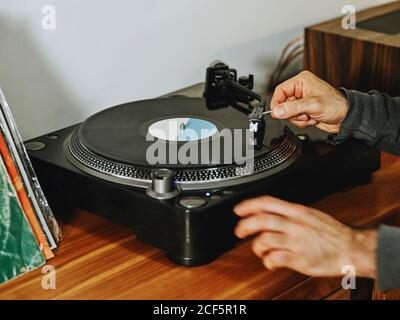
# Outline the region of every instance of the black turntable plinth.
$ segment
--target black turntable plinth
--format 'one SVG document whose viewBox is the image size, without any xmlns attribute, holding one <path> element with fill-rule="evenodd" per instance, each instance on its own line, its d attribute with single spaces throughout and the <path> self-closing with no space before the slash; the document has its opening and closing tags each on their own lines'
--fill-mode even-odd
<svg viewBox="0 0 400 320">
<path fill-rule="evenodd" d="M 208 70 L 204 99 L 190 92 L 202 91 L 190 88 L 166 97 L 129 103 L 107 109 L 91 117 L 84 122 L 28 141 L 26 145 L 47 198 L 56 214 L 67 214 L 76 206 L 130 227 L 139 239 L 164 250 L 172 261 L 187 266 L 201 265 L 212 261 L 235 244 L 236 239 L 233 232 L 237 219 L 232 212 L 233 206 L 243 199 L 266 194 L 303 203 L 310 203 L 345 186 L 368 182 L 372 172 L 380 167 L 380 152 L 355 140 L 335 146 L 328 143 L 329 136 L 316 129 L 296 130 L 286 123 L 271 118 L 264 110 L 268 101 L 252 92 L 252 77 L 236 79 L 236 71 L 220 64 Z M 226 142 L 229 137 L 251 131 L 250 140 L 243 137 Z M 222 143 L 214 145 L 221 131 L 227 134 Z M 164 142 L 152 153 L 156 142 Z M 244 150 L 249 150 L 250 145 L 253 152 L 250 157 Z M 221 73 L 225 80 L 221 81 Z"/>
</svg>

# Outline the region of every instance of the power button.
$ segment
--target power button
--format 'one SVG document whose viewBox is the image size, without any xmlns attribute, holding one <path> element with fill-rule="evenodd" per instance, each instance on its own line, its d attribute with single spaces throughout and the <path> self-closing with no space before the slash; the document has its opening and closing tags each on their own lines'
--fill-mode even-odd
<svg viewBox="0 0 400 320">
<path fill-rule="evenodd" d="M 195 196 L 188 196 L 190 197 L 185 197 L 179 200 L 179 203 L 181 206 L 189 209 L 196 208 L 200 207 L 206 204 L 206 200 L 204 198 Z"/>
</svg>

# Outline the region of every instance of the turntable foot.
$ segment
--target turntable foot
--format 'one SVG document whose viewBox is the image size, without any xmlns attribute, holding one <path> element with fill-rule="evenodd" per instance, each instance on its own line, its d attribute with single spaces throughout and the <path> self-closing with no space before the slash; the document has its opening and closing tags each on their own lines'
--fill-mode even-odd
<svg viewBox="0 0 400 320">
<path fill-rule="evenodd" d="M 168 259 L 172 262 L 176 264 L 185 266 L 190 267 L 205 265 L 210 263 L 217 259 L 219 255 L 217 256 L 210 256 L 198 258 L 194 258 L 182 257 L 171 254 L 167 252 L 166 254 Z"/>
</svg>

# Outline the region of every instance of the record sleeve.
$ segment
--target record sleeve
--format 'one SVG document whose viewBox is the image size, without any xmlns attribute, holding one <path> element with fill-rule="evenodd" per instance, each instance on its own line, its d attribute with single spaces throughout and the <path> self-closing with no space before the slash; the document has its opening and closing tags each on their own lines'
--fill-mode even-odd
<svg viewBox="0 0 400 320">
<path fill-rule="evenodd" d="M 13 157 L 16 165 L 20 173 L 29 198 L 45 234 L 52 249 L 56 248 L 58 242 L 62 239 L 62 234 L 58 224 L 44 195 L 34 170 L 27 153 L 23 142 L 18 130 L 10 109 L 1 88 L 0 89 L 0 125 L 4 135 L 5 140 L 7 141 L 9 150 Z"/>
<path fill-rule="evenodd" d="M 10 153 L 5 140 L 1 131 L 0 132 L 0 153 L 12 183 L 16 192 L 21 205 L 26 217 L 30 224 L 33 232 L 39 244 L 43 251 L 45 258 L 48 259 L 54 257 L 48 242 L 46 238 L 39 222 L 35 214 L 29 199 L 26 192 L 25 188 L 20 175 L 16 167 L 13 159 Z"/>
<path fill-rule="evenodd" d="M 44 264 L 45 259 L 39 246 L 35 236 L 19 202 L 16 192 L 11 182 L 2 158 L 0 156 L 0 284 L 4 283 L 18 276 L 28 272 Z"/>
</svg>

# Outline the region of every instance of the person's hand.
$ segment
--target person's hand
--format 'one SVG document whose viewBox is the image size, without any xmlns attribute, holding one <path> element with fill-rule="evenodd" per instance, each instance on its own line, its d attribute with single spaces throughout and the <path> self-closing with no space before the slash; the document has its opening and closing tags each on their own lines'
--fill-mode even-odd
<svg viewBox="0 0 400 320">
<path fill-rule="evenodd" d="M 234 208 L 234 212 L 242 218 L 234 231 L 239 238 L 243 238 L 253 235 L 257 235 L 253 241 L 252 249 L 257 256 L 261 258 L 264 265 L 269 269 L 274 269 L 284 267 L 312 276 L 342 276 L 342 268 L 347 265 L 352 265 L 355 269 L 357 276 L 375 278 L 376 276 L 375 252 L 377 244 L 377 231 L 373 230 L 358 231 L 352 229 L 339 222 L 332 217 L 318 210 L 267 196 L 260 197 L 243 201 Z"/>
<path fill-rule="evenodd" d="M 325 131 L 332 133 L 338 133 L 342 122 L 347 114 L 348 108 L 348 103 L 346 97 L 327 83 L 308 71 L 303 71 L 296 76 L 284 82 L 277 86 L 273 95 L 270 106 L 273 112 L 272 116 L 279 119 L 289 119 L 291 123 L 298 127 L 303 128 L 310 126 L 315 126 Z"/>
</svg>

